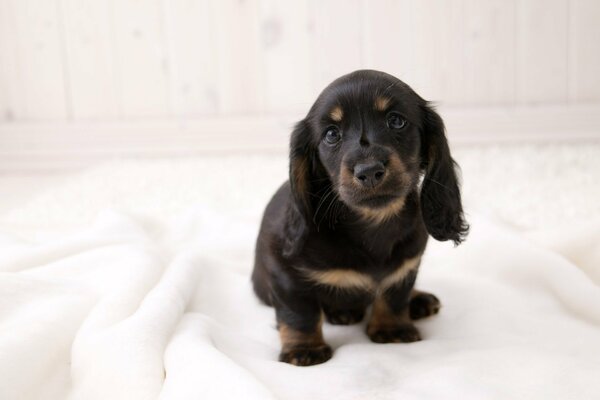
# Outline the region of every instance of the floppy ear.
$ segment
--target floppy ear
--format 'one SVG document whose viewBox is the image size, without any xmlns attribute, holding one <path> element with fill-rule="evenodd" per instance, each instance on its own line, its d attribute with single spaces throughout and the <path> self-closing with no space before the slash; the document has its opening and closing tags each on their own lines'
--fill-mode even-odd
<svg viewBox="0 0 600 400">
<path fill-rule="evenodd" d="M 445 129 L 442 119 L 426 102 L 422 107 L 423 114 L 422 131 L 422 168 L 426 170 L 421 191 L 421 201 L 422 215 L 427 229 L 431 236 L 440 241 L 452 240 L 457 245 L 463 241 L 468 232 L 469 227 L 464 219 L 456 170 L 457 166 L 451 155 L 445 135 Z"/>
<path fill-rule="evenodd" d="M 305 119 L 296 124 L 291 136 L 290 147 L 290 160 L 289 179 L 292 197 L 292 201 L 287 210 L 285 230 L 285 239 L 283 247 L 283 256 L 290 257 L 298 253 L 301 249 L 308 233 L 312 213 L 311 184 L 314 162 L 314 153 L 310 145 L 311 136 L 310 129 Z"/>
</svg>

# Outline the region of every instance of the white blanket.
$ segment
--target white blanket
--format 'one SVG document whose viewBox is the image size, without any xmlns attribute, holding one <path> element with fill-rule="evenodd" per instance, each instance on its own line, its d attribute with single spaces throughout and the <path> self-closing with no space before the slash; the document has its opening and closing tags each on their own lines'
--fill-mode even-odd
<svg viewBox="0 0 600 400">
<path fill-rule="evenodd" d="M 212 207 L 200 205 L 166 223 L 110 211 L 100 214 L 92 226 L 76 233 L 49 235 L 32 243 L 0 235 L 0 399 L 284 399 L 600 399 L 600 223 L 525 236 L 474 214 L 468 217 L 473 229 L 467 241 L 458 248 L 430 241 L 416 286 L 437 294 L 444 305 L 439 315 L 417 323 L 425 340 L 410 344 L 373 344 L 364 333 L 364 324 L 344 327 L 325 324 L 325 337 L 335 350 L 332 360 L 314 367 L 298 367 L 276 362 L 279 346 L 272 308 L 261 305 L 252 293 L 249 278 L 259 215 L 216 214 Z"/>
</svg>

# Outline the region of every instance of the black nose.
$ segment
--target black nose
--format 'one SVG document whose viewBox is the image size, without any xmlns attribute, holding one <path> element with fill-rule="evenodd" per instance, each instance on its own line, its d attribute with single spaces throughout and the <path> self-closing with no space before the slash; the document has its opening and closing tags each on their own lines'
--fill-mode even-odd
<svg viewBox="0 0 600 400">
<path fill-rule="evenodd" d="M 379 184 L 383 179 L 385 172 L 385 168 L 382 162 L 376 161 L 368 161 L 370 162 L 360 163 L 355 165 L 354 170 L 354 175 L 363 186 L 373 188 Z"/>
</svg>

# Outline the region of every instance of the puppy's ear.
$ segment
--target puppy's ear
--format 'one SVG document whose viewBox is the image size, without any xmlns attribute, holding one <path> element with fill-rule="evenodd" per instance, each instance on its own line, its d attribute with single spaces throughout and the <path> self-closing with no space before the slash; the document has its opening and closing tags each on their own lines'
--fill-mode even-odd
<svg viewBox="0 0 600 400">
<path fill-rule="evenodd" d="M 311 187 L 311 183 L 314 165 L 314 152 L 310 145 L 311 138 L 309 125 L 304 119 L 296 124 L 291 136 L 290 147 L 290 160 L 289 179 L 292 197 L 292 201 L 287 211 L 285 233 L 285 239 L 283 249 L 284 256 L 290 257 L 298 253 L 301 249 L 308 233 L 312 212 Z"/>
<path fill-rule="evenodd" d="M 425 171 L 424 179 L 421 192 L 421 205 L 423 218 L 427 229 L 431 236 L 440 241 L 452 240 L 457 245 L 461 243 L 467 235 L 469 227 L 464 219 L 456 170 L 457 166 L 451 155 L 445 135 L 445 128 L 441 117 L 435 112 L 431 106 L 426 103 L 422 106 L 423 116 L 422 127 L 422 167 Z"/>
</svg>

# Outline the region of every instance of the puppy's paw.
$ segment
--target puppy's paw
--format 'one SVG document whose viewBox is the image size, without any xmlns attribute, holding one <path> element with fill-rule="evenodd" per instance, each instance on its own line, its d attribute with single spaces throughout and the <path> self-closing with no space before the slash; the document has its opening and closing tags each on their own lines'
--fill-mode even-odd
<svg viewBox="0 0 600 400">
<path fill-rule="evenodd" d="M 411 319 L 415 320 L 424 318 L 438 313 L 441 307 L 441 302 L 437 297 L 430 293 L 423 292 L 419 292 L 411 298 L 409 307 Z"/>
<path fill-rule="evenodd" d="M 400 326 L 375 328 L 369 327 L 367 329 L 367 333 L 372 342 L 379 343 L 408 343 L 422 340 L 420 334 L 416 327 L 412 324 L 402 324 Z"/>
<path fill-rule="evenodd" d="M 282 351 L 279 356 L 279 361 L 298 366 L 308 366 L 320 364 L 326 362 L 331 358 L 333 353 L 331 347 L 325 344 L 317 347 L 312 347 L 294 348 Z"/>
<path fill-rule="evenodd" d="M 348 325 L 357 323 L 361 322 L 365 314 L 365 310 L 349 310 L 337 311 L 325 310 L 326 319 L 330 323 L 336 325 Z"/>
</svg>

